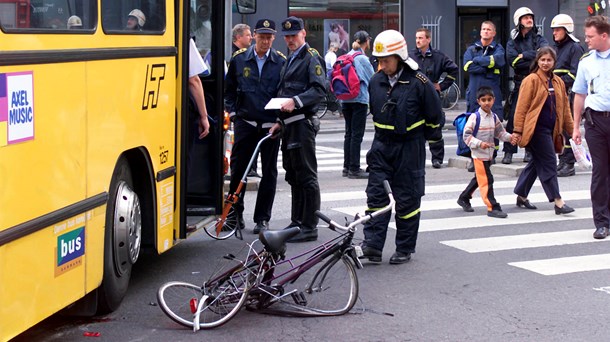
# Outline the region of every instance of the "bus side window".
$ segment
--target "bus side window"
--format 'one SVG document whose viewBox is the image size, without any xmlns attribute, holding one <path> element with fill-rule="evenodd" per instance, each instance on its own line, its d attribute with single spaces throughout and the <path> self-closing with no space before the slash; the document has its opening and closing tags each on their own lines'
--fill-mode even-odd
<svg viewBox="0 0 610 342">
<path fill-rule="evenodd" d="M 4 29 L 12 31 L 25 31 L 30 29 L 34 29 L 43 33 L 67 33 L 67 30 L 73 28 L 79 28 L 87 33 L 92 33 L 96 26 L 97 14 L 97 5 L 96 0 L 30 0 L 26 1 L 20 0 L 0 0 L 0 23 Z M 22 6 L 26 2 L 29 6 Z"/>
<path fill-rule="evenodd" d="M 105 32 L 124 34 L 154 34 L 163 33 L 166 23 L 165 16 L 166 18 L 165 0 L 139 0 L 126 2 L 119 0 L 102 0 L 102 18 L 103 28 Z"/>
</svg>

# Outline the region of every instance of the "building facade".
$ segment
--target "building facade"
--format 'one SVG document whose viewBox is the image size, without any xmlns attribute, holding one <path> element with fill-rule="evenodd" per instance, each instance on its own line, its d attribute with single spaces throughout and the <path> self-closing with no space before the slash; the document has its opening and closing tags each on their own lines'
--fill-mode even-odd
<svg viewBox="0 0 610 342">
<path fill-rule="evenodd" d="M 576 26 L 575 34 L 584 46 L 584 21 L 587 16 L 594 14 L 606 14 L 610 7 L 610 0 L 417 0 L 289 0 L 282 3 L 258 0 L 256 14 L 249 16 L 234 16 L 234 22 L 245 22 L 252 26 L 260 18 L 265 17 L 273 19 L 278 23 L 288 16 L 293 15 L 303 18 L 306 26 L 308 43 L 322 54 L 326 52 L 329 42 L 334 41 L 339 43 L 342 50 L 350 50 L 354 32 L 365 29 L 373 38 L 382 31 L 388 29 L 395 29 L 403 33 L 410 49 L 415 47 L 415 31 L 420 27 L 427 27 L 432 33 L 432 46 L 442 51 L 455 61 L 458 66 L 462 66 L 463 55 L 467 47 L 479 38 L 479 31 L 481 23 L 486 20 L 492 20 L 497 26 L 497 38 L 504 47 L 510 35 L 510 30 L 514 28 L 513 14 L 518 7 L 527 6 L 535 13 L 535 21 L 540 33 L 552 43 L 551 19 L 558 13 L 564 13 L 573 17 Z M 507 65 L 503 79 L 503 91 L 506 95 L 510 86 L 510 69 Z M 465 89 L 468 75 L 460 68 L 459 82 L 461 89 Z M 279 33 L 274 45 L 283 52 L 287 49 Z"/>
</svg>

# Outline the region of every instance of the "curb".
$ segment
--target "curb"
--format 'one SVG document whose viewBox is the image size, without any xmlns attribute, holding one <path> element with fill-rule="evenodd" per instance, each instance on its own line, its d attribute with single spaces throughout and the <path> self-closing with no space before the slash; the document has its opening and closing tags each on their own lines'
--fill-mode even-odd
<svg viewBox="0 0 610 342">
<path fill-rule="evenodd" d="M 503 175 L 513 177 L 519 177 L 523 170 L 527 164 L 522 162 L 522 159 L 517 159 L 513 158 L 513 163 L 509 164 L 504 164 L 498 163 L 491 166 L 491 172 L 495 175 Z M 457 168 L 462 169 L 467 169 L 469 158 L 457 156 L 455 157 L 450 157 L 448 160 L 448 166 Z"/>
</svg>

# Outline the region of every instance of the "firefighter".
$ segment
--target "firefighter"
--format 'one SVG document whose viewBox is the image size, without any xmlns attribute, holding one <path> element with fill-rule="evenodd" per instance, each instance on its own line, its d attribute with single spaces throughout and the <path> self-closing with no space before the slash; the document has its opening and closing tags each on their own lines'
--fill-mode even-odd
<svg viewBox="0 0 610 342">
<path fill-rule="evenodd" d="M 507 42 L 506 51 L 506 60 L 514 70 L 514 87 L 508 99 L 508 103 L 510 110 L 508 114 L 505 118 L 507 121 L 506 129 L 509 133 L 513 133 L 513 127 L 514 114 L 518 97 L 519 89 L 522 81 L 530 72 L 530 66 L 536 55 L 537 50 L 541 47 L 550 45 L 542 35 L 538 34 L 538 30 L 535 24 L 534 15 L 533 11 L 527 7 L 520 7 L 515 12 L 513 18 L 515 27 L 511 32 L 511 39 Z M 513 154 L 517 153 L 518 147 L 505 142 L 503 147 L 504 155 L 502 162 L 504 164 L 511 164 Z M 526 148 L 524 162 L 529 162 L 529 153 Z"/>
<path fill-rule="evenodd" d="M 429 79 L 433 84 L 438 94 L 450 87 L 457 79 L 459 70 L 456 64 L 445 54 L 441 51 L 431 47 L 431 31 L 423 27 L 416 30 L 416 48 L 411 51 L 410 57 L 414 59 L 418 64 L 421 70 Z M 441 135 L 441 140 L 432 140 L 428 141 L 430 151 L 432 156 L 431 160 L 433 168 L 440 169 L 444 159 L 444 141 Z M 441 123 L 441 129 L 445 122 L 445 117 L 443 113 L 443 119 Z M 441 76 L 445 74 L 444 78 L 441 82 Z"/>
<path fill-rule="evenodd" d="M 375 128 L 375 136 L 367 156 L 369 175 L 366 191 L 367 195 L 367 214 L 388 204 L 389 200 L 383 185 L 384 180 L 389 182 L 396 200 L 396 249 L 390 260 L 390 264 L 400 264 L 408 262 L 415 250 L 420 218 L 421 197 L 424 195 L 425 167 L 426 154 L 425 149 L 426 140 L 439 135 L 443 113 L 439 97 L 431 81 L 422 73 L 418 71 L 418 64 L 409 57 L 407 44 L 404 38 L 397 30 L 385 30 L 376 37 L 372 55 L 378 58 L 380 71 L 373 76 L 369 86 L 370 106 Z M 364 230 L 363 257 L 374 262 L 380 262 L 391 215 L 390 212 L 374 218 L 365 224 Z"/>
<path fill-rule="evenodd" d="M 573 19 L 569 15 L 563 14 L 558 14 L 553 19 L 550 26 L 553 30 L 553 39 L 555 43 L 555 49 L 557 53 L 557 59 L 554 71 L 565 83 L 571 105 L 573 102 L 573 98 L 571 89 L 575 79 L 579 61 L 584 53 L 583 47 L 579 44 L 579 40 L 573 35 L 574 27 Z M 567 177 L 575 175 L 575 167 L 574 169 L 575 158 L 569 140 L 570 137 L 564 131 L 564 151 L 559 157 L 559 163 L 557 167 L 557 177 Z"/>
</svg>

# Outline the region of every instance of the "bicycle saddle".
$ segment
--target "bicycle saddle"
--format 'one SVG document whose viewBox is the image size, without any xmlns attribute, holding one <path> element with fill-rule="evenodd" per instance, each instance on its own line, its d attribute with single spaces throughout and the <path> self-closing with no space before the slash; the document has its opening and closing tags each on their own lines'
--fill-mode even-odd
<svg viewBox="0 0 610 342">
<path fill-rule="evenodd" d="M 268 252 L 279 254 L 284 254 L 286 247 L 286 241 L 300 232 L 300 227 L 291 227 L 286 229 L 277 231 L 264 230 L 259 233 L 259 239 L 263 244 Z"/>
</svg>

